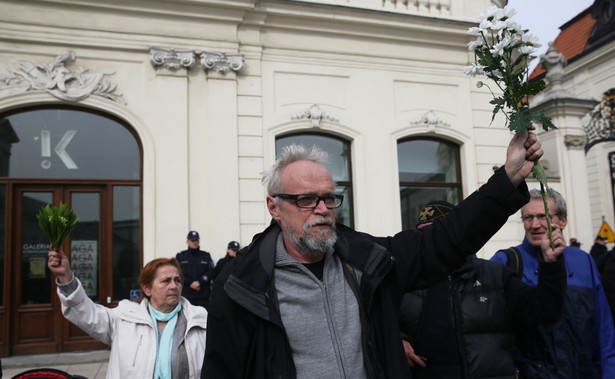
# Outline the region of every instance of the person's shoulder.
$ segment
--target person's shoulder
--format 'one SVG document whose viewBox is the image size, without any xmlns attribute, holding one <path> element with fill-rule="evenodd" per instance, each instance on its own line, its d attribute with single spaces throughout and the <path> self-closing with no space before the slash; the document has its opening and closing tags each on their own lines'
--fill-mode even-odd
<svg viewBox="0 0 615 379">
<path fill-rule="evenodd" d="M 346 236 L 360 236 L 364 234 L 355 230 L 354 229 L 343 224 L 337 223 L 335 228 L 337 233 L 340 233 Z"/>
<path fill-rule="evenodd" d="M 584 261 L 591 262 L 587 259 L 591 257 L 591 255 L 587 252 L 578 248 L 577 248 L 569 246 L 564 249 L 563 255 L 564 254 L 565 259 L 572 259 L 576 261 Z"/>
<path fill-rule="evenodd" d="M 181 299 L 182 309 L 185 309 L 186 315 L 191 318 L 204 317 L 206 320 L 208 314 L 206 309 L 204 307 L 191 304 L 189 300 L 182 296 Z"/>
<path fill-rule="evenodd" d="M 138 302 L 126 299 L 122 299 L 124 300 L 120 300 L 117 307 L 119 309 L 137 309 L 141 306 L 140 302 Z"/>
<path fill-rule="evenodd" d="M 375 237 L 370 234 L 363 232 L 358 231 L 345 225 L 341 224 L 336 224 L 336 233 L 346 239 L 350 244 L 355 245 L 372 245 L 375 243 L 377 243 L 379 238 Z"/>
<path fill-rule="evenodd" d="M 504 282 L 508 280 L 512 275 L 513 277 L 513 272 L 506 266 L 499 262 L 485 259 L 481 258 L 477 258 L 476 263 L 478 276 L 484 279 L 489 279 L 492 283 L 482 283 L 491 286 L 502 286 Z"/>
<path fill-rule="evenodd" d="M 496 251 L 496 253 L 491 257 L 489 261 L 495 263 L 502 265 L 500 264 L 506 264 L 508 260 L 507 257 L 506 250 L 508 249 L 503 249 Z"/>
<path fill-rule="evenodd" d="M 133 301 L 126 299 L 124 299 L 119 301 L 117 308 L 112 308 L 115 313 L 122 314 L 139 314 L 143 312 L 143 308 L 142 301 L 140 302 Z"/>
<path fill-rule="evenodd" d="M 492 260 L 488 260 L 480 258 L 478 259 L 480 267 L 481 267 L 486 271 L 492 272 L 503 273 L 506 275 L 513 275 L 517 276 L 514 270 L 510 268 L 507 264 L 506 260 L 503 262 L 499 260 L 495 260 L 495 254 Z M 506 257 L 504 254 L 504 260 Z"/>
<path fill-rule="evenodd" d="M 572 247 L 566 247 L 563 253 L 566 263 L 567 267 L 571 267 L 578 271 L 582 271 L 590 273 L 598 272 L 598 268 L 593 257 L 588 253 L 580 249 Z"/>
<path fill-rule="evenodd" d="M 498 269 L 498 270 L 506 266 L 504 266 L 499 262 L 485 259 L 481 258 L 477 258 L 477 264 L 482 267 L 490 269 Z"/>
</svg>

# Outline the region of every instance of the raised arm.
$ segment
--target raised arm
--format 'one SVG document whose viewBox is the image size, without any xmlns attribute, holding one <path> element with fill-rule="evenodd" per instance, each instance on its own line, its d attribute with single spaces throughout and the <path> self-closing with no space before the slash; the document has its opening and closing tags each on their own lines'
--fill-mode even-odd
<svg viewBox="0 0 615 379">
<path fill-rule="evenodd" d="M 446 218 L 437 219 L 433 224 L 420 230 L 409 230 L 403 231 L 392 237 L 374 239 L 380 244 L 388 249 L 396 259 L 396 270 L 404 292 L 427 286 L 442 278 L 464 262 L 467 256 L 475 253 L 497 232 L 510 216 L 528 202 L 529 196 L 524 180 L 530 173 L 534 165 L 534 161 L 542 156 L 543 152 L 540 143 L 532 132 L 520 136 L 514 135 L 509 144 L 505 165 L 495 172 L 488 182 L 461 202 Z"/>
<path fill-rule="evenodd" d="M 51 251 L 48 252 L 48 267 L 55 276 L 57 280 L 58 288 L 57 292 L 62 306 L 62 314 L 69 321 L 77 326 L 92 337 L 106 344 L 110 345 L 112 341 L 114 319 L 113 310 L 99 304 L 95 304 L 87 295 L 80 282 L 73 274 L 67 257 L 61 249 L 59 252 Z"/>
</svg>

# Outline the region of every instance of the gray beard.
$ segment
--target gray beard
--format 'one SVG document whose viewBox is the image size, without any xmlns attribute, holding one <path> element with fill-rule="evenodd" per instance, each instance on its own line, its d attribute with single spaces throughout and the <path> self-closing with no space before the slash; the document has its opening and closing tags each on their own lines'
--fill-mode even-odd
<svg viewBox="0 0 615 379">
<path fill-rule="evenodd" d="M 337 240 L 337 235 L 335 229 L 335 223 L 333 219 L 329 217 L 321 217 L 321 218 L 306 222 L 303 227 L 304 235 L 300 237 L 286 227 L 284 223 L 281 224 L 282 229 L 287 233 L 293 245 L 301 255 L 311 258 L 319 258 L 332 248 Z M 328 223 L 332 226 L 331 234 L 325 238 L 322 237 L 329 231 L 322 231 L 320 236 L 314 237 L 309 234 L 310 230 L 314 224 L 322 223 L 324 221 Z"/>
</svg>

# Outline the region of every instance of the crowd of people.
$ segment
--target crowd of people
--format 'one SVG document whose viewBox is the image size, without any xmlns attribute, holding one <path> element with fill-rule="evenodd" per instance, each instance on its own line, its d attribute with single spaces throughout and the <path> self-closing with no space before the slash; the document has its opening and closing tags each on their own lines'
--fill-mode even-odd
<svg viewBox="0 0 615 379">
<path fill-rule="evenodd" d="M 543 202 L 535 190 L 529 191 L 524 181 L 543 152 L 535 134 L 514 135 L 507 150 L 505 164 L 478 190 L 456 205 L 438 200 L 431 201 L 419 212 L 417 227 L 388 237 L 373 236 L 336 223 L 336 210 L 343 201 L 326 166 L 329 157 L 321 149 L 289 145 L 262 177 L 267 192 L 266 205 L 273 222 L 242 250 L 236 240 L 228 243 L 226 256 L 214 264 L 210 254 L 201 250 L 199 232 L 189 231 L 186 242 L 189 247 L 172 258 L 157 258 L 146 264 L 140 275 L 142 299 L 139 303 L 124 300 L 114 309 L 90 301 L 63 252 L 49 251 L 48 266 L 54 275 L 64 316 L 87 333 L 112 347 L 107 377 L 194 378 L 615 378 L 615 327 L 601 278 L 609 268 L 615 271 L 615 258 L 607 258 L 599 271 L 593 257 L 576 247 L 567 246 L 562 233 L 567 223 L 566 202 L 555 190 L 549 193 L 548 202 L 553 234 L 549 238 Z M 476 252 L 520 209 L 525 235 L 522 244 L 497 252 L 489 261 L 475 257 Z"/>
</svg>

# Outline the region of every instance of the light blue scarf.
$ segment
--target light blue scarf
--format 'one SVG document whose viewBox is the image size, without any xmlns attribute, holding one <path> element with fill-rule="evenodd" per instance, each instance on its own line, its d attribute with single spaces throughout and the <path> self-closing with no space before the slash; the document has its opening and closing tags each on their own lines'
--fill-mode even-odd
<svg viewBox="0 0 615 379">
<path fill-rule="evenodd" d="M 157 343 L 154 379 L 171 379 L 171 365 L 172 347 L 174 331 L 177 321 L 177 315 L 181 309 L 181 301 L 172 312 L 166 313 L 160 312 L 153 308 L 149 302 L 148 309 L 153 322 L 156 333 L 156 337 Z M 161 337 L 159 339 L 157 321 L 167 322 Z"/>
</svg>

